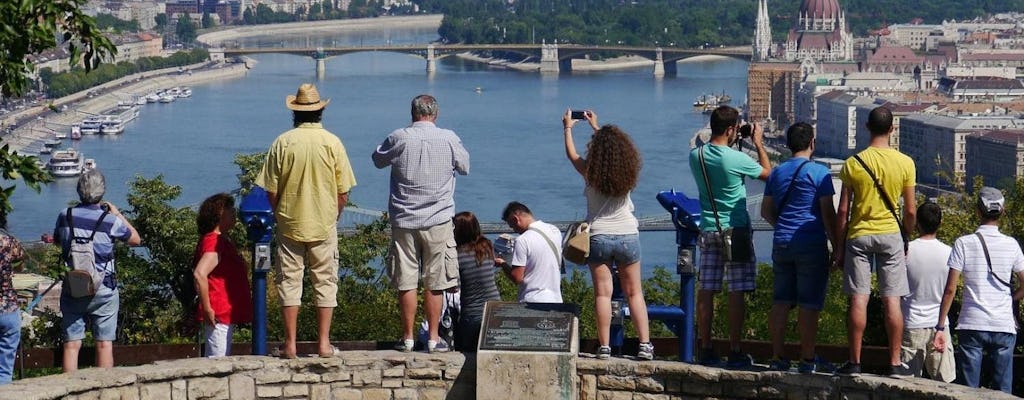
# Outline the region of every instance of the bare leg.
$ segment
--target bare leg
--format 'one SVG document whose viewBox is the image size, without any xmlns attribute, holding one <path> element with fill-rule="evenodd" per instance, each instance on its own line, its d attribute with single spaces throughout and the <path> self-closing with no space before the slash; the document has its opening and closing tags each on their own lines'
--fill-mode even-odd
<svg viewBox="0 0 1024 400">
<path fill-rule="evenodd" d="M 904 322 L 900 302 L 900 298 L 896 296 L 886 296 L 882 298 L 885 317 L 885 326 L 889 341 L 890 365 L 900 365 L 901 359 L 902 338 Z"/>
<path fill-rule="evenodd" d="M 402 329 L 402 338 L 407 340 L 414 339 L 413 331 L 417 305 L 417 295 L 415 290 L 401 290 L 398 297 Z"/>
<path fill-rule="evenodd" d="M 96 341 L 96 359 L 97 367 L 102 368 L 112 368 L 114 363 L 113 359 L 112 342 L 110 341 Z"/>
<path fill-rule="evenodd" d="M 697 321 L 700 339 L 700 347 L 703 349 L 712 348 L 711 326 L 713 319 L 713 298 L 714 292 L 709 290 L 699 290 L 697 302 Z"/>
<path fill-rule="evenodd" d="M 626 298 L 629 305 L 630 317 L 637 332 L 639 340 L 642 343 L 650 341 L 648 316 L 647 309 L 642 288 L 642 284 L 640 262 L 618 267 L 618 273 L 623 294 Z"/>
<path fill-rule="evenodd" d="M 282 306 L 282 312 L 285 338 L 284 345 L 282 349 L 282 354 L 286 356 L 291 356 L 296 355 L 297 351 L 296 348 L 297 322 L 299 310 L 299 306 Z"/>
<path fill-rule="evenodd" d="M 63 345 L 62 366 L 63 372 L 72 372 L 78 370 L 78 358 L 80 349 L 83 341 L 79 340 L 65 342 Z"/>
<path fill-rule="evenodd" d="M 590 267 L 595 296 L 595 317 L 597 325 L 597 329 L 598 341 L 600 346 L 608 346 L 610 342 L 611 298 L 613 287 L 612 277 L 609 266 L 605 264 L 591 264 Z"/>
<path fill-rule="evenodd" d="M 798 329 L 800 337 L 801 351 L 800 357 L 804 360 L 812 360 L 815 356 L 816 336 L 819 319 L 819 311 L 800 308 L 798 316 Z"/>
<path fill-rule="evenodd" d="M 443 291 L 433 291 L 424 289 L 423 293 L 424 297 L 424 308 L 425 314 L 428 324 L 429 340 L 436 342 L 439 340 L 438 327 L 441 315 L 441 311 L 443 298 Z"/>
<path fill-rule="evenodd" d="M 785 331 L 787 323 L 790 304 L 773 304 L 769 317 L 769 328 L 772 344 L 772 352 L 773 358 L 782 359 L 784 353 Z"/>
<path fill-rule="evenodd" d="M 730 351 L 740 351 L 740 342 L 745 319 L 745 293 L 737 291 L 728 293 L 728 306 Z"/>
<path fill-rule="evenodd" d="M 318 332 L 318 349 L 321 354 L 328 354 L 332 352 L 332 346 L 330 340 L 330 331 L 334 307 L 318 307 L 317 310 Z"/>
<path fill-rule="evenodd" d="M 869 295 L 863 294 L 852 294 L 850 300 L 848 318 L 848 341 L 850 349 L 850 362 L 858 364 L 860 363 L 863 336 L 866 325 L 866 309 L 869 299 Z"/>
</svg>

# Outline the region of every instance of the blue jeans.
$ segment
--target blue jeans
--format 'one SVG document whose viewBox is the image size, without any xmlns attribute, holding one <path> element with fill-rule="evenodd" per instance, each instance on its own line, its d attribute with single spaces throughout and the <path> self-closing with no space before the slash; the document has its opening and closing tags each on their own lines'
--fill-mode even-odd
<svg viewBox="0 0 1024 400">
<path fill-rule="evenodd" d="M 774 285 L 773 298 L 774 304 L 798 305 L 802 308 L 815 311 L 821 311 L 823 307 L 827 290 L 829 271 L 827 248 L 825 244 L 818 246 L 789 246 L 777 244 L 772 248 Z"/>
<path fill-rule="evenodd" d="M 21 314 L 19 310 L 11 313 L 0 314 L 0 384 L 5 384 L 11 382 L 13 375 L 15 358 L 20 340 L 21 332 Z"/>
<path fill-rule="evenodd" d="M 959 345 L 963 358 L 957 360 L 966 384 L 971 387 L 980 387 L 981 368 L 983 357 L 988 357 L 992 362 L 992 389 L 999 390 L 1011 394 L 1013 379 L 1013 352 L 1017 335 L 1009 333 L 966 330 L 958 330 Z"/>
</svg>

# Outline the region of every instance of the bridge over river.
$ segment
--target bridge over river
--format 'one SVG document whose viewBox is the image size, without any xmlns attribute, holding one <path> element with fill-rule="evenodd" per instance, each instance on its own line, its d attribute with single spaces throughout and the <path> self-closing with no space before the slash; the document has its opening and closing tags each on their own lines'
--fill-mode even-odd
<svg viewBox="0 0 1024 400">
<path fill-rule="evenodd" d="M 677 73 L 676 62 L 683 59 L 706 55 L 723 56 L 751 60 L 751 46 L 708 48 L 696 48 L 658 47 L 557 44 L 444 44 L 430 43 L 428 44 L 345 46 L 337 47 L 232 47 L 209 49 L 216 56 L 232 57 L 246 55 L 276 53 L 306 56 L 315 59 L 318 77 L 324 72 L 328 58 L 356 52 L 392 52 L 416 55 L 426 60 L 426 71 L 431 72 L 436 69 L 436 60 L 456 54 L 470 52 L 501 52 L 518 54 L 539 60 L 539 73 L 556 73 L 571 70 L 571 60 L 584 57 L 591 54 L 606 53 L 637 55 L 654 61 L 653 75 L 658 76 Z"/>
</svg>

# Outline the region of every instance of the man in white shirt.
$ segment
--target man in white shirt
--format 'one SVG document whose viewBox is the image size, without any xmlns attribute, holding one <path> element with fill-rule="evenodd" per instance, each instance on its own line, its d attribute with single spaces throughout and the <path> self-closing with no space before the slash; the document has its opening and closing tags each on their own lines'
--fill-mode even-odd
<svg viewBox="0 0 1024 400">
<path fill-rule="evenodd" d="M 937 239 L 936 234 L 941 224 L 942 214 L 940 206 L 933 202 L 926 202 L 917 209 L 916 226 L 921 236 L 910 243 L 907 258 L 907 271 L 910 294 L 901 298 L 901 302 L 904 319 L 904 331 L 902 339 L 902 361 L 909 366 L 909 372 L 918 377 L 922 376 L 922 370 L 926 370 L 930 378 L 951 383 L 955 378 L 955 366 L 951 339 L 945 331 L 940 333 L 946 336 L 947 343 L 944 351 L 937 351 L 930 346 L 932 339 L 936 333 L 934 325 L 940 311 L 943 292 L 949 268 L 947 264 L 952 248 Z"/>
<path fill-rule="evenodd" d="M 509 202 L 502 214 L 502 219 L 519 235 L 516 239 L 510 260 L 495 259 L 496 265 L 500 265 L 507 276 L 519 286 L 517 301 L 536 303 L 561 303 L 561 251 L 562 235 L 556 226 L 534 219 L 530 210 L 524 204 L 517 202 Z"/>
<path fill-rule="evenodd" d="M 941 332 L 946 329 L 945 321 L 962 274 L 964 285 L 961 310 L 957 322 L 958 345 L 964 358 L 960 363 L 962 376 L 968 386 L 977 387 L 981 385 L 981 371 L 983 354 L 990 359 L 992 381 L 989 387 L 1011 394 L 1013 375 L 1013 353 L 1016 340 L 1016 330 L 1011 301 L 1024 298 L 1024 285 L 1019 284 L 1014 291 L 1011 286 L 1011 275 L 1016 274 L 1019 282 L 1024 282 L 1024 255 L 1015 238 L 999 233 L 999 218 L 1004 214 L 1004 197 L 998 189 L 984 186 L 979 192 L 978 209 L 982 224 L 974 234 L 966 235 L 956 240 L 948 261 L 949 271 L 940 312 L 935 330 Z M 945 350 L 946 335 L 935 335 L 932 346 L 939 351 Z"/>
</svg>

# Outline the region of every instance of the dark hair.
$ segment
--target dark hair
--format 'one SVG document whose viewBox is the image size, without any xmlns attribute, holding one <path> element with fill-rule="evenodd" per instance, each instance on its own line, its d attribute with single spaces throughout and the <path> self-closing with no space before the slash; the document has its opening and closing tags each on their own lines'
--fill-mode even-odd
<svg viewBox="0 0 1024 400">
<path fill-rule="evenodd" d="M 482 235 L 480 226 L 477 218 L 472 212 L 464 211 L 456 214 L 453 219 L 454 227 L 454 236 L 458 250 L 473 251 L 478 265 L 482 264 L 485 259 L 489 258 L 493 258 L 493 247 L 491 241 Z"/>
<path fill-rule="evenodd" d="M 710 121 L 710 125 L 712 136 L 719 136 L 724 134 L 730 128 L 736 126 L 739 120 L 739 112 L 733 107 L 723 105 L 715 109 L 711 114 Z"/>
<path fill-rule="evenodd" d="M 803 151 L 809 148 L 814 136 L 814 134 L 812 126 L 804 122 L 799 122 L 790 126 L 787 131 L 787 145 L 791 152 L 795 153 Z"/>
<path fill-rule="evenodd" d="M 639 152 L 629 135 L 614 125 L 605 125 L 594 133 L 591 140 L 587 146 L 587 166 L 585 177 L 587 184 L 606 196 L 622 197 L 636 187 L 642 163 Z"/>
<path fill-rule="evenodd" d="M 872 136 L 883 135 L 889 133 L 893 125 L 893 116 L 891 110 L 883 106 L 880 106 L 873 109 L 869 114 L 866 126 Z"/>
<path fill-rule="evenodd" d="M 417 96 L 412 100 L 411 107 L 411 112 L 413 120 L 416 121 L 420 120 L 426 117 L 436 117 L 438 113 L 438 106 L 436 98 L 430 95 L 422 94 Z"/>
<path fill-rule="evenodd" d="M 234 198 L 226 193 L 219 193 L 209 197 L 203 201 L 199 208 L 196 219 L 197 229 L 200 236 L 204 235 L 213 231 L 219 224 L 223 210 L 234 207 Z"/>
<path fill-rule="evenodd" d="M 323 109 L 312 111 L 293 111 L 293 127 L 297 127 L 301 124 L 306 123 L 319 123 L 322 121 L 322 117 Z"/>
<path fill-rule="evenodd" d="M 942 218 L 942 211 L 940 206 L 936 203 L 929 201 L 919 206 L 916 213 L 916 221 L 921 234 L 933 234 L 937 232 L 941 224 Z"/>
<path fill-rule="evenodd" d="M 521 203 L 516 201 L 511 201 L 505 208 L 502 213 L 502 220 L 507 221 L 509 217 L 514 214 L 521 213 L 532 214 L 529 208 L 525 205 Z"/>
</svg>

